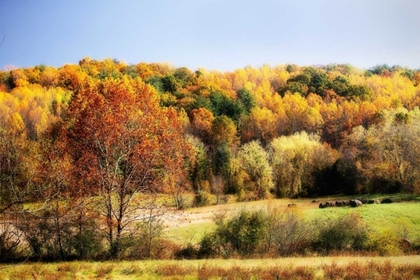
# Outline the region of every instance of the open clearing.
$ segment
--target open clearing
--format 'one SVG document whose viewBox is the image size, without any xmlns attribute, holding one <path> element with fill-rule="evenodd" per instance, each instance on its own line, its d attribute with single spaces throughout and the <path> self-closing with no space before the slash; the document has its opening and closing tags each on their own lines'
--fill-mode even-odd
<svg viewBox="0 0 420 280">
<path fill-rule="evenodd" d="M 7 279 L 272 279 L 272 277 L 260 278 L 261 273 L 278 273 L 282 271 L 292 273 L 293 277 L 282 277 L 287 279 L 420 279 L 420 255 L 394 256 L 381 257 L 377 256 L 336 256 L 322 257 L 315 255 L 308 257 L 301 257 L 258 259 L 213 259 L 191 260 L 171 260 L 86 262 L 82 261 L 70 262 L 46 263 L 0 264 L 0 280 Z M 274 199 L 259 201 L 224 204 L 176 211 L 169 209 L 164 218 L 164 237 L 183 245 L 190 243 L 197 244 L 205 233 L 215 229 L 215 220 L 221 217 L 229 218 L 234 216 L 242 210 L 255 211 L 267 211 L 275 208 L 281 210 L 293 209 L 309 220 L 318 219 L 326 219 L 348 213 L 358 213 L 365 223 L 376 230 L 389 230 L 403 234 L 413 240 L 420 240 L 420 204 L 417 199 L 411 202 L 405 202 L 386 204 L 368 204 L 357 208 L 343 207 L 335 207 L 319 209 L 320 201 L 347 199 L 340 197 L 338 198 L 322 198 L 313 203 L 311 199 Z M 224 276 L 234 272 L 243 273 L 249 277 L 238 276 L 228 277 Z M 342 274 L 338 277 L 329 275 L 335 271 Z M 387 270 L 392 271 L 391 276 L 383 277 Z M 291 209 L 287 205 L 292 203 L 297 205 Z M 209 278 L 202 273 L 212 274 Z M 357 273 L 358 277 L 347 273 Z M 295 276 L 295 272 L 304 274 Z M 310 277 L 306 277 L 304 273 L 309 273 Z M 365 274 L 369 269 L 374 271 Z"/>
<path fill-rule="evenodd" d="M 229 218 L 234 216 L 242 210 L 255 211 L 261 210 L 264 211 L 275 208 L 282 210 L 288 209 L 287 205 L 292 203 L 296 205 L 292 210 L 300 212 L 302 216 L 310 220 L 316 219 L 331 218 L 348 213 L 358 213 L 364 222 L 373 229 L 383 231 L 388 230 L 395 231 L 400 235 L 407 235 L 403 237 L 413 240 L 420 240 L 420 202 L 405 202 L 386 204 L 367 204 L 357 208 L 345 207 L 332 207 L 323 209 L 319 209 L 319 203 L 323 201 L 340 200 L 349 198 L 337 197 L 330 197 L 328 198 L 321 198 L 314 202 L 310 199 L 275 199 L 246 202 L 223 204 L 176 211 L 169 211 L 164 219 L 165 231 L 164 236 L 181 244 L 188 243 L 197 243 L 205 233 L 212 231 L 215 227 L 214 220 L 221 217 Z"/>
</svg>

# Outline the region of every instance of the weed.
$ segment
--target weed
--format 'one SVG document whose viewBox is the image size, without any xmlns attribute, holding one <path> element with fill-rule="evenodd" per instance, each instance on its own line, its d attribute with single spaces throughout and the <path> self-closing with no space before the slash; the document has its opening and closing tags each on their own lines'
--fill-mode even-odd
<svg viewBox="0 0 420 280">
<path fill-rule="evenodd" d="M 192 273 L 192 269 L 187 268 L 183 267 L 180 265 L 174 265 L 170 264 L 172 265 L 167 265 L 159 266 L 155 271 L 156 274 L 162 276 L 168 276 L 187 275 L 191 273 Z"/>
<path fill-rule="evenodd" d="M 367 279 L 368 271 L 366 266 L 363 266 L 361 265 L 357 262 L 352 262 L 346 266 L 346 274 L 344 278 L 344 279 L 361 280 Z"/>
<path fill-rule="evenodd" d="M 113 264 L 108 264 L 106 265 L 101 265 L 98 269 L 97 267 L 96 273 L 97 277 L 102 279 L 106 276 L 110 274 L 111 274 L 115 267 L 115 265 Z"/>
<path fill-rule="evenodd" d="M 121 270 L 121 274 L 126 275 L 141 274 L 142 271 L 141 271 L 140 267 L 134 264 L 132 264 L 128 267 L 126 267 Z"/>
<path fill-rule="evenodd" d="M 57 264 L 57 271 L 67 272 L 76 273 L 78 270 L 79 269 L 77 265 L 71 263 L 65 262 L 66 263 L 61 263 Z"/>
<path fill-rule="evenodd" d="M 30 272 L 29 272 L 25 270 L 19 270 L 15 271 L 14 270 L 11 274 L 10 272 L 10 279 L 23 280 L 32 278 Z"/>
<path fill-rule="evenodd" d="M 307 280 L 314 279 L 315 275 L 315 269 L 314 271 L 313 267 L 303 266 L 299 266 L 294 269 L 294 277 L 296 277 L 298 279 Z"/>
<path fill-rule="evenodd" d="M 336 262 L 334 262 L 330 265 L 323 265 L 322 268 L 324 272 L 324 277 L 327 279 L 343 279 L 344 275 L 345 275 L 345 271 L 344 267 L 338 266 Z"/>
</svg>

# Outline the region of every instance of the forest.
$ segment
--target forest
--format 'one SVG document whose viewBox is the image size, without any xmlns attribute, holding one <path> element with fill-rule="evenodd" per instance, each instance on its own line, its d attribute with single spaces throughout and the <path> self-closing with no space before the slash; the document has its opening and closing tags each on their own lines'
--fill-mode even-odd
<svg viewBox="0 0 420 280">
<path fill-rule="evenodd" d="M 346 195 L 404 193 L 419 195 L 420 188 L 420 71 L 397 66 L 378 65 L 366 70 L 343 64 L 300 66 L 291 64 L 274 66 L 248 67 L 229 72 L 201 69 L 194 71 L 184 67 L 177 68 L 165 63 L 140 63 L 133 65 L 111 59 L 96 61 L 86 57 L 77 64 L 68 64 L 58 68 L 43 65 L 0 72 L 0 212 L 3 228 L 0 243 L 0 257 L 14 258 L 24 255 L 18 245 L 24 238 L 29 246 L 31 256 L 60 259 L 97 257 L 100 235 L 95 233 L 99 227 L 107 244 L 107 256 L 116 257 L 127 248 L 127 232 L 137 223 L 139 210 L 149 209 L 149 219 L 153 220 L 162 196 L 170 197 L 174 207 L 184 209 L 186 194 L 194 194 L 194 206 L 210 205 L 214 196 L 217 203 L 224 203 L 228 195 L 239 201 L 251 201 L 269 198 L 313 198 L 337 194 Z M 153 225 L 145 223 L 146 231 L 150 240 L 153 236 Z"/>
</svg>

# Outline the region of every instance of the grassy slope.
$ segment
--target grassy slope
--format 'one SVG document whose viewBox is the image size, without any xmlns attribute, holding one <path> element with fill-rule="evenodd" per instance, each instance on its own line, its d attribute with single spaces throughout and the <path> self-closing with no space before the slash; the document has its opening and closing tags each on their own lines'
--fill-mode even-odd
<svg viewBox="0 0 420 280">
<path fill-rule="evenodd" d="M 317 203 L 312 203 L 310 199 L 299 199 L 295 200 L 285 199 L 277 199 L 258 201 L 217 205 L 198 208 L 191 208 L 184 211 L 189 217 L 185 223 L 173 223 L 176 225 L 165 230 L 165 236 L 181 244 L 190 243 L 197 243 L 206 232 L 212 231 L 215 227 L 213 219 L 218 215 L 232 216 L 244 209 L 253 211 L 260 210 L 267 210 L 267 208 L 275 208 L 286 209 L 288 204 L 292 203 L 296 204 L 297 211 L 301 211 L 302 215 L 309 220 L 333 217 L 348 213 L 358 213 L 364 222 L 370 226 L 373 230 L 380 231 L 393 231 L 399 236 L 413 240 L 420 240 L 420 204 L 417 199 L 413 202 L 403 202 L 388 204 L 368 204 L 358 208 L 342 207 L 337 207 L 322 209 L 318 209 L 319 201 L 325 201 L 349 199 L 345 197 L 332 197 L 328 198 L 319 199 Z M 394 195 L 394 198 L 401 198 L 400 195 Z M 373 197 L 378 199 L 378 196 Z"/>
</svg>

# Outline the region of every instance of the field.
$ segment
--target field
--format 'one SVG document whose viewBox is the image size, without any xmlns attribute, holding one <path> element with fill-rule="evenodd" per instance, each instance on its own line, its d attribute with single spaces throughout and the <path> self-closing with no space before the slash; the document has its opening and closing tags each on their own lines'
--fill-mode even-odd
<svg viewBox="0 0 420 280">
<path fill-rule="evenodd" d="M 0 279 L 128 279 L 413 279 L 420 279 L 420 256 L 403 256 L 399 257 L 325 257 L 269 259 L 227 260 L 207 260 L 159 261 L 105 262 L 68 262 L 48 264 L 21 264 L 16 266 L 6 265 L 0 266 Z"/>
<path fill-rule="evenodd" d="M 384 232 L 394 232 L 402 238 L 413 240 L 420 240 L 420 207 L 419 198 L 413 197 L 408 200 L 400 195 L 391 195 L 390 197 L 395 200 L 404 200 L 404 202 L 385 204 L 368 204 L 358 208 L 344 207 L 335 207 L 319 209 L 319 202 L 328 201 L 349 199 L 349 197 L 330 197 L 319 199 L 314 202 L 310 199 L 277 199 L 225 204 L 196 208 L 192 208 L 182 211 L 175 211 L 168 214 L 165 225 L 166 225 L 165 236 L 181 244 L 186 242 L 197 243 L 206 232 L 212 231 L 215 227 L 214 220 L 222 216 L 227 218 L 232 217 L 243 210 L 257 211 L 259 210 L 266 211 L 273 208 L 284 209 L 288 209 L 287 205 L 292 203 L 297 206 L 293 209 L 299 212 L 304 217 L 309 220 L 314 220 L 324 218 L 333 218 L 346 213 L 358 213 L 365 224 L 377 231 Z M 378 196 L 368 198 L 382 199 L 384 197 Z"/>
<path fill-rule="evenodd" d="M 7 279 L 420 279 L 420 255 L 404 255 L 400 253 L 393 256 L 380 256 L 376 253 L 368 254 L 360 254 L 320 256 L 315 253 L 303 257 L 252 259 L 219 259 L 197 260 L 150 260 L 146 261 L 90 262 L 29 263 L 0 265 L 0 280 Z M 251 211 L 268 211 L 275 208 L 282 210 L 290 209 L 287 205 L 292 203 L 296 205 L 293 210 L 307 220 L 330 219 L 348 213 L 357 213 L 366 225 L 376 232 L 392 233 L 396 236 L 418 243 L 420 239 L 420 204 L 417 198 L 406 199 L 397 195 L 391 197 L 395 200 L 402 200 L 398 203 L 384 204 L 370 204 L 355 208 L 345 207 L 318 208 L 319 202 L 343 199 L 349 199 L 341 197 L 333 197 L 318 199 L 315 203 L 310 199 L 277 199 L 239 203 L 235 202 L 198 208 L 190 208 L 180 211 L 169 211 L 165 217 L 164 224 L 164 237 L 182 245 L 197 244 L 202 237 L 216 228 L 215 219 L 232 217 L 244 209 Z"/>
</svg>

